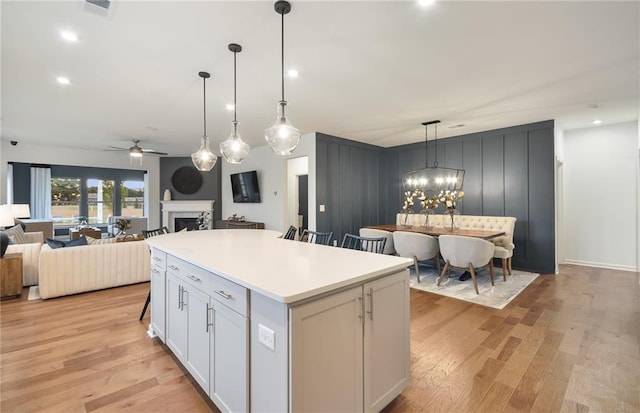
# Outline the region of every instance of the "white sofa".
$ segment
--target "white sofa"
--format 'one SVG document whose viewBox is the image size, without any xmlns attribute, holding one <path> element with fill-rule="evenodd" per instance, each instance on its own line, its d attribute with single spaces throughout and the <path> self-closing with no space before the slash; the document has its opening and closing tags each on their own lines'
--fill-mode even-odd
<svg viewBox="0 0 640 413">
<path fill-rule="evenodd" d="M 81 246 L 52 249 L 47 245 L 43 245 L 40 252 L 39 265 L 39 288 L 40 294 L 43 299 L 91 291 L 143 282 L 150 280 L 150 253 L 146 242 L 140 241 L 116 242 L 106 244 Z"/>
<path fill-rule="evenodd" d="M 37 285 L 39 276 L 39 256 L 44 240 L 44 236 L 42 232 L 26 232 L 25 235 L 28 243 L 22 244 L 10 244 L 7 248 L 7 253 L 22 253 L 23 267 L 23 286 Z"/>
<path fill-rule="evenodd" d="M 505 235 L 490 240 L 495 246 L 494 258 L 502 259 L 502 268 L 503 272 L 511 273 L 511 260 L 515 246 L 513 240 L 516 218 L 503 216 L 486 216 L 464 215 L 461 214 L 454 217 L 455 226 L 460 229 L 504 231 Z M 429 217 L 429 225 L 437 227 L 446 227 L 450 226 L 450 218 L 441 213 L 439 214 L 431 214 Z M 406 225 L 425 226 L 425 214 L 408 214 L 406 221 Z M 398 212 L 396 220 L 397 225 L 405 225 L 405 214 Z"/>
</svg>

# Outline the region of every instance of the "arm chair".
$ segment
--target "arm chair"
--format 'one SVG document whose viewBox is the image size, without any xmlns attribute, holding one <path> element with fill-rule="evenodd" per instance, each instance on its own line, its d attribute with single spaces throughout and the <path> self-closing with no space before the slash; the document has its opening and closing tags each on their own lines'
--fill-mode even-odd
<svg viewBox="0 0 640 413">
<path fill-rule="evenodd" d="M 440 272 L 439 247 L 438 239 L 429 235 L 418 233 L 402 231 L 396 231 L 392 233 L 396 252 L 399 256 L 407 258 L 413 258 L 416 271 L 416 275 L 418 283 L 420 282 L 419 265 L 417 262 L 432 259 L 436 261 L 438 272 Z"/>
<path fill-rule="evenodd" d="M 307 230 L 304 230 L 302 235 L 301 240 L 306 242 L 311 243 L 326 245 L 330 245 L 333 237 L 333 232 L 326 233 Z"/>
<path fill-rule="evenodd" d="M 296 232 L 297 234 L 297 229 L 295 226 L 291 225 L 287 231 L 283 238 L 289 240 L 295 240 Z"/>
<path fill-rule="evenodd" d="M 442 235 L 439 237 L 440 253 L 445 261 L 445 265 L 438 279 L 437 285 L 439 286 L 444 277 L 445 273 L 450 274 L 450 268 L 457 268 L 470 271 L 476 293 L 479 294 L 476 276 L 475 269 L 488 266 L 490 270 L 491 282 L 494 286 L 493 260 L 494 246 L 491 242 L 478 238 L 467 237 L 454 235 Z"/>
<path fill-rule="evenodd" d="M 359 233 L 360 237 L 375 238 L 386 237 L 386 242 L 384 248 L 383 254 L 393 255 L 396 253 L 393 240 L 393 233 L 389 231 L 367 228 L 359 228 Z"/>
<path fill-rule="evenodd" d="M 386 241 L 386 237 L 372 238 L 362 237 L 350 234 L 345 234 L 341 244 L 341 248 L 345 248 L 369 252 L 378 253 L 382 254 L 384 250 Z"/>
</svg>

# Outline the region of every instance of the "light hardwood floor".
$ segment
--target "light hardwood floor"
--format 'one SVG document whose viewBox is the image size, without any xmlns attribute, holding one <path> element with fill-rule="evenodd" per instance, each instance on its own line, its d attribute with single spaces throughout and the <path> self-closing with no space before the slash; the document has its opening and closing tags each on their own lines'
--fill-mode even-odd
<svg viewBox="0 0 640 413">
<path fill-rule="evenodd" d="M 385 411 L 499 412 L 524 411 L 547 412 L 640 412 L 640 274 L 574 266 L 561 266 L 561 275 L 540 277 L 503 310 L 495 310 L 419 291 L 411 291 L 411 384 Z M 148 283 L 44 301 L 27 301 L 27 288 L 21 298 L 0 302 L 0 412 L 207 412 L 216 410 L 162 344 L 147 337 L 148 313 L 143 323 L 137 320 L 148 290 Z"/>
</svg>

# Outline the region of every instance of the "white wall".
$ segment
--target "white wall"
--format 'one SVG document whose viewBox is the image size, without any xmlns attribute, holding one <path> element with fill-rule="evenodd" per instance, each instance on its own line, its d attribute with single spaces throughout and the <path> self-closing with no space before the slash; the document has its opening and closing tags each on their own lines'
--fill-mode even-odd
<svg viewBox="0 0 640 413">
<path fill-rule="evenodd" d="M 297 171 L 293 170 L 288 173 L 287 168 L 288 159 L 303 157 L 308 157 L 309 194 L 309 228 L 315 228 L 316 180 L 315 172 L 316 152 L 316 144 L 315 133 L 303 135 L 297 148 L 290 156 L 276 156 L 268 145 L 252 148 L 247 158 L 239 165 L 230 164 L 222 160 L 221 186 L 222 190 L 222 218 L 225 219 L 234 214 L 245 217 L 246 221 L 265 222 L 265 228 L 284 232 L 291 225 L 297 225 L 297 222 L 289 222 L 290 219 L 288 197 L 289 192 L 288 185 L 289 176 L 294 175 Z M 231 174 L 252 170 L 257 170 L 261 196 L 261 203 L 233 203 L 230 179 Z"/>
<path fill-rule="evenodd" d="M 639 189 L 638 174 L 638 124 L 636 121 L 617 124 L 565 131 L 564 135 L 563 192 L 564 212 L 562 217 L 564 230 L 565 262 L 569 264 L 576 264 L 633 271 L 638 271 L 638 193 Z"/>
<path fill-rule="evenodd" d="M 8 162 L 34 163 L 79 166 L 112 168 L 121 169 L 144 170 L 148 171 L 148 188 L 146 188 L 146 194 L 148 198 L 148 222 L 149 228 L 157 228 L 160 224 L 160 211 L 159 202 L 160 198 L 159 181 L 159 158 L 154 156 L 144 156 L 142 166 L 138 163 L 130 164 L 128 154 L 124 152 L 117 152 L 82 150 L 55 146 L 37 145 L 19 142 L 17 146 L 12 146 L 8 140 L 2 139 L 0 143 L 0 204 L 6 203 L 6 174 Z"/>
</svg>

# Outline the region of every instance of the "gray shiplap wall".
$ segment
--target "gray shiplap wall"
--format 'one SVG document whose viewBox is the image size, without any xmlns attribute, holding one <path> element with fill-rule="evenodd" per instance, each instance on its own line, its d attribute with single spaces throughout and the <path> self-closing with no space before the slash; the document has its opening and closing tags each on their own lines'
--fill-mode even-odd
<svg viewBox="0 0 640 413">
<path fill-rule="evenodd" d="M 554 200 L 554 121 L 544 121 L 535 123 L 437 140 L 438 162 L 439 166 L 461 168 L 466 171 L 464 185 L 465 196 L 459 205 L 460 213 L 470 215 L 504 215 L 517 217 L 514 239 L 516 246 L 513 263 L 516 268 L 546 273 L 555 272 Z M 356 233 L 361 226 L 377 223 L 393 223 L 402 203 L 402 187 L 401 176 L 405 173 L 425 166 L 425 142 L 390 148 L 381 148 L 317 133 L 317 203 L 326 205 L 327 213 L 318 212 L 317 227 L 319 231 L 333 231 L 338 240 L 347 232 Z M 434 141 L 429 141 L 429 165 L 433 165 L 435 154 Z"/>
</svg>

